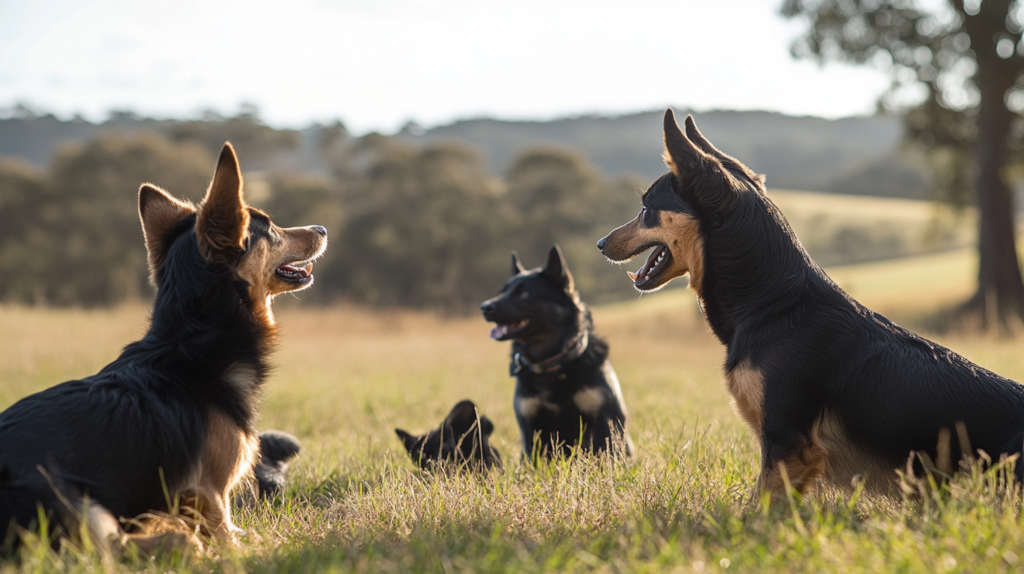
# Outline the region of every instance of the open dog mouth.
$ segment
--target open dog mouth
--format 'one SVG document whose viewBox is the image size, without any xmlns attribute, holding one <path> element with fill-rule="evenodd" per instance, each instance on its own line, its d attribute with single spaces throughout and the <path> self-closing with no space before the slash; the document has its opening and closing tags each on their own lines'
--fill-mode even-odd
<svg viewBox="0 0 1024 574">
<path fill-rule="evenodd" d="M 503 340 L 507 339 L 526 328 L 529 324 L 529 319 L 523 319 L 517 322 L 505 324 L 499 323 L 491 330 L 490 337 L 495 340 Z"/>
<path fill-rule="evenodd" d="M 295 262 L 279 265 L 276 270 L 276 276 L 284 281 L 296 283 L 307 283 L 313 280 L 312 271 L 313 267 L 312 263 L 308 261 Z"/>
<path fill-rule="evenodd" d="M 659 276 L 669 265 L 671 261 L 671 254 L 665 245 L 661 244 L 657 244 L 642 267 L 635 273 L 627 272 L 627 274 L 634 283 L 635 288 L 639 290 L 646 290 L 655 287 Z"/>
</svg>

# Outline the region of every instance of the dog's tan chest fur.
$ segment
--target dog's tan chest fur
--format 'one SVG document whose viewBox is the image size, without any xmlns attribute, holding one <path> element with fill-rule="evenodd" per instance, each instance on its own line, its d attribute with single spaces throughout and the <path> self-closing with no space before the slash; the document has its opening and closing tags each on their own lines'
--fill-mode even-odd
<svg viewBox="0 0 1024 574">
<path fill-rule="evenodd" d="M 605 401 L 605 397 L 603 392 L 600 388 L 591 387 L 576 392 L 573 397 L 573 401 L 579 410 L 584 414 L 593 417 L 597 416 Z"/>
<path fill-rule="evenodd" d="M 211 409 L 202 459 L 203 476 L 211 484 L 228 492 L 251 472 L 259 449 L 258 437 L 241 428 L 229 417 L 217 410 Z"/>
<path fill-rule="evenodd" d="M 751 428 L 755 435 L 760 439 L 763 416 L 764 378 L 762 373 L 751 365 L 748 359 L 726 373 L 726 384 L 733 408 Z"/>
</svg>

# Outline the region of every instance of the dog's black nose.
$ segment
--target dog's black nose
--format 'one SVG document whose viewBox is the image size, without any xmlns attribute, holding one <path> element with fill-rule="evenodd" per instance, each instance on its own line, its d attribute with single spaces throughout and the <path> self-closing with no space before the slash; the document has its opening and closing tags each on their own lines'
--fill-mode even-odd
<svg viewBox="0 0 1024 574">
<path fill-rule="evenodd" d="M 327 236 L 327 230 L 326 228 L 322 226 L 316 225 L 317 226 L 312 226 L 314 230 L 318 232 L 321 235 L 325 237 Z"/>
<path fill-rule="evenodd" d="M 605 237 L 597 241 L 597 248 L 602 251 L 607 241 L 607 237 Z"/>
<path fill-rule="evenodd" d="M 493 303 L 489 302 L 490 301 L 485 301 L 485 302 L 481 304 L 481 311 L 485 313 L 486 313 L 491 309 L 493 308 Z"/>
</svg>

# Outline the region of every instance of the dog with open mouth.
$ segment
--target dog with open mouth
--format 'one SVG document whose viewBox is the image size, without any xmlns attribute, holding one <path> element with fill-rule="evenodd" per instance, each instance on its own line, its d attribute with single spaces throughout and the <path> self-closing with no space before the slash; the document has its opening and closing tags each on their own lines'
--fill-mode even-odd
<svg viewBox="0 0 1024 574">
<path fill-rule="evenodd" d="M 669 109 L 664 120 L 665 159 L 670 171 L 656 180 L 644 194 L 639 215 L 596 243 L 608 260 L 622 263 L 650 250 L 644 266 L 629 276 L 639 292 L 656 291 L 677 277 L 689 275 L 689 283 L 715 336 L 726 346 L 725 379 L 735 410 L 753 431 L 761 446 L 760 490 L 774 494 L 783 493 L 787 482 L 803 494 L 824 481 L 849 489 L 855 478 L 874 490 L 888 492 L 896 485 L 898 468 L 905 468 L 910 457 L 915 472 L 953 473 L 962 457 L 970 459 L 984 451 L 991 460 L 1021 452 L 1024 435 L 1024 386 L 983 369 L 950 350 L 910 332 L 857 302 L 839 287 L 815 264 L 765 190 L 764 178 L 713 146 L 699 131 L 692 117 L 686 117 L 684 134 Z M 1019 479 L 1024 467 L 1019 459 L 1015 470 Z"/>
<path fill-rule="evenodd" d="M 609 348 L 606 342 L 594 333 L 590 312 L 580 300 L 573 279 L 559 247 L 551 247 L 546 267 L 527 270 L 523 267 L 516 253 L 512 254 L 512 275 L 499 295 L 481 304 L 484 319 L 495 324 L 490 337 L 498 341 L 512 341 L 512 360 L 509 373 L 517 378 L 514 405 L 526 456 L 568 455 L 578 448 L 584 452 L 611 453 L 632 457 L 634 448 L 626 429 L 626 409 L 617 376 L 608 359 Z"/>
<path fill-rule="evenodd" d="M 179 534 L 125 537 L 118 520 L 169 512 L 175 505 L 196 519 L 204 533 L 223 544 L 234 544 L 239 530 L 232 521 L 231 491 L 252 473 L 259 456 L 259 437 L 255 428 L 260 389 L 269 369 L 268 358 L 275 342 L 276 326 L 271 306 L 275 296 L 313 285 L 312 264 L 327 248 L 327 230 L 321 226 L 279 228 L 266 214 L 246 204 L 238 161 L 231 144 L 225 144 L 204 200 L 196 207 L 151 184 L 143 184 L 139 191 L 139 211 L 148 257 L 151 281 L 157 290 L 148 330 L 142 339 L 127 346 L 118 358 L 91 377 L 59 384 L 24 398 L 0 414 L 0 522 L 10 550 L 20 528 L 32 530 L 38 526 L 40 510 L 51 517 L 51 532 L 59 532 L 59 540 L 74 539 L 85 530 L 95 546 L 113 551 L 118 543 L 129 543 L 147 553 L 163 545 L 191 544 Z"/>
</svg>

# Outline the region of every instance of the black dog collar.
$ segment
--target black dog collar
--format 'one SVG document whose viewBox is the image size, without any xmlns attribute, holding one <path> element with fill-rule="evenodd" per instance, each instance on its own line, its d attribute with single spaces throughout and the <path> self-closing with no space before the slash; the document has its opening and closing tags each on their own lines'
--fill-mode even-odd
<svg viewBox="0 0 1024 574">
<path fill-rule="evenodd" d="M 537 375 L 554 372 L 562 369 L 565 364 L 579 357 L 587 350 L 589 343 L 589 336 L 588 331 L 584 329 L 574 342 L 555 355 L 542 361 L 532 363 L 520 352 L 514 353 L 510 368 L 510 376 L 516 376 L 524 367 Z"/>
</svg>

